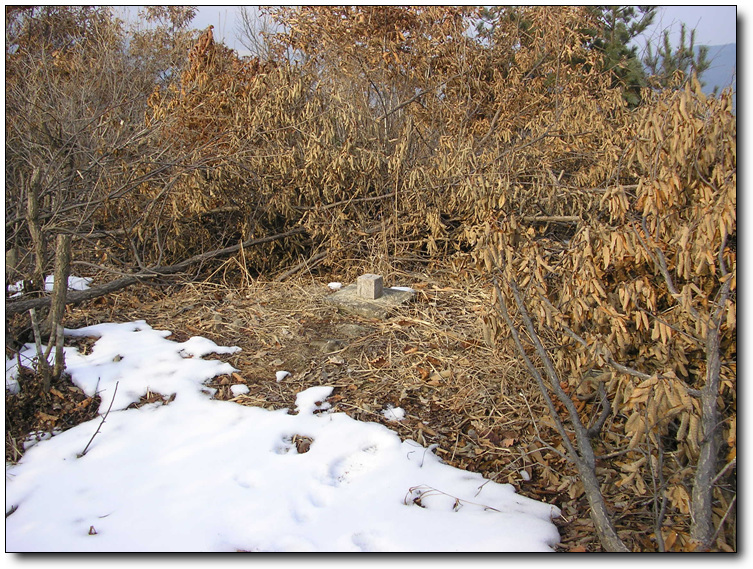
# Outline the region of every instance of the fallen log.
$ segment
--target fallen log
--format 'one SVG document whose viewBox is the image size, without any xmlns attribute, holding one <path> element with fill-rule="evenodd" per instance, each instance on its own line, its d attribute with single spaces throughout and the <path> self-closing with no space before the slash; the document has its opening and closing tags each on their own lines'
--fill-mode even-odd
<svg viewBox="0 0 753 569">
<path fill-rule="evenodd" d="M 129 286 L 151 278 L 173 275 L 181 272 L 195 264 L 215 258 L 233 254 L 241 249 L 278 240 L 305 232 L 305 228 L 297 227 L 286 232 L 257 239 L 250 239 L 240 244 L 211 251 L 197 255 L 173 265 L 148 268 L 137 273 L 127 275 L 107 283 L 81 291 L 69 291 L 66 298 L 66 304 L 78 304 L 84 301 L 106 295 Z M 11 315 L 49 306 L 51 301 L 50 295 L 40 298 L 6 301 L 6 315 Z"/>
</svg>

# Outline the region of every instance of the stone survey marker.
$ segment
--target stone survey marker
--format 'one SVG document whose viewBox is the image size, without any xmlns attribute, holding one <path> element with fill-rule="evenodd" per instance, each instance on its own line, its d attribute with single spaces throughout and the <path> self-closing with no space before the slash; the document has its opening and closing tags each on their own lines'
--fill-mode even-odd
<svg viewBox="0 0 753 569">
<path fill-rule="evenodd" d="M 327 296 L 324 300 L 334 305 L 342 311 L 368 318 L 385 319 L 397 308 L 411 299 L 414 295 L 414 291 L 390 288 L 384 288 L 382 276 L 368 273 L 358 277 L 356 283 L 343 287 L 339 291 Z"/>
<path fill-rule="evenodd" d="M 357 294 L 359 298 L 367 300 L 375 300 L 383 296 L 383 278 L 379 275 L 367 273 L 357 278 Z"/>
</svg>

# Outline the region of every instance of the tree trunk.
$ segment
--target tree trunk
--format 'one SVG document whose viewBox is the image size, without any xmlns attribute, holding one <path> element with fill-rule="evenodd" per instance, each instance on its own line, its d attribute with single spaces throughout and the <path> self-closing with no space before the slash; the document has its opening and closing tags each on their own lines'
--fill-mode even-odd
<svg viewBox="0 0 753 569">
<path fill-rule="evenodd" d="M 55 334 L 56 325 L 62 322 L 65 309 L 68 286 L 68 280 L 70 273 L 71 247 L 71 239 L 70 235 L 61 234 L 57 236 L 53 292 L 51 300 L 51 308 L 45 326 L 45 331 L 51 335 Z"/>
<path fill-rule="evenodd" d="M 50 335 L 48 350 L 55 345 L 55 357 L 52 375 L 53 380 L 59 379 L 64 368 L 63 335 L 63 329 L 62 325 L 67 297 L 68 285 L 68 280 L 70 272 L 71 246 L 71 235 L 61 234 L 57 236 L 53 293 L 51 301 L 51 307 L 46 325 Z"/>
<path fill-rule="evenodd" d="M 46 261 L 46 251 L 39 213 L 39 187 L 42 176 L 40 168 L 35 168 L 30 182 L 27 189 L 27 220 L 32 241 L 35 258 L 35 264 L 33 280 L 34 288 L 40 290 L 44 290 L 44 273 Z"/>
<path fill-rule="evenodd" d="M 717 401 L 719 391 L 721 366 L 718 326 L 720 322 L 711 320 L 708 327 L 706 342 L 707 363 L 706 380 L 701 396 L 702 418 L 701 424 L 702 438 L 691 497 L 693 520 L 691 527 L 691 537 L 702 551 L 711 548 L 715 531 L 712 514 L 713 496 L 713 480 L 716 473 L 719 450 L 719 429 L 721 422 Z"/>
</svg>

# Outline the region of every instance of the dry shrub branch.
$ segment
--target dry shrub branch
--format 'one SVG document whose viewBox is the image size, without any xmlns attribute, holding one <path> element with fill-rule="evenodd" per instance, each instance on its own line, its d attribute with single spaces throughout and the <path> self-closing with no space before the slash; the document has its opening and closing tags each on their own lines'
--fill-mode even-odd
<svg viewBox="0 0 753 569">
<path fill-rule="evenodd" d="M 734 480 L 724 479 L 735 459 L 736 389 L 736 180 L 735 123 L 728 96 L 707 100 L 696 80 L 681 91 L 657 95 L 635 124 L 636 135 L 627 152 L 626 167 L 635 172 L 638 187 L 630 193 L 621 185 L 610 189 L 601 197 L 602 213 L 584 220 L 567 244 L 526 234 L 522 243 L 513 244 L 503 225 L 489 235 L 488 261 L 512 284 L 506 294 L 514 294 L 516 280 L 526 290 L 528 307 L 516 304 L 522 317 L 530 310 L 549 339 L 548 351 L 571 400 L 582 403 L 578 420 L 586 424 L 604 408 L 600 390 L 605 388 L 611 410 L 608 428 L 595 443 L 599 452 L 619 477 L 604 491 L 617 497 L 628 488 L 640 496 L 653 497 L 657 547 L 662 550 L 671 535 L 675 549 L 724 548 L 722 521 L 734 500 Z M 688 515 L 686 532 L 668 524 L 668 518 Z"/>
</svg>

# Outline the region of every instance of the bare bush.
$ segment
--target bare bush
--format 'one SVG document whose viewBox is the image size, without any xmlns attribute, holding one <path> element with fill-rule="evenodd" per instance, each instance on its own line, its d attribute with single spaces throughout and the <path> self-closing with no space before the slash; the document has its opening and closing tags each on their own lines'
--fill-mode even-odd
<svg viewBox="0 0 753 569">
<path fill-rule="evenodd" d="M 602 210 L 584 218 L 568 243 L 540 237 L 535 230 L 523 233 L 517 243 L 511 240 L 511 221 L 492 232 L 486 260 L 499 270 L 511 287 L 506 293 L 524 320 L 530 311 L 550 341 L 545 357 L 550 358 L 567 397 L 580 407 L 573 421 L 586 423 L 606 408 L 611 416 L 606 433 L 592 443 L 606 460 L 615 483 L 602 490 L 617 503 L 628 489 L 653 503 L 657 549 L 663 550 L 670 535 L 675 548 L 691 549 L 725 548 L 724 521 L 735 502 L 734 482 L 728 485 L 735 461 L 736 358 L 735 309 L 736 271 L 736 134 L 729 93 L 719 99 L 706 99 L 696 80 L 683 91 L 657 95 L 635 126 L 636 138 L 626 147 L 625 166 L 635 173 L 637 185 L 631 192 L 619 185 L 605 191 L 600 201 Z M 516 281 L 527 291 L 527 302 L 514 295 Z M 685 515 L 685 527 L 667 521 Z M 584 442 L 579 440 L 576 448 L 582 453 Z"/>
</svg>

